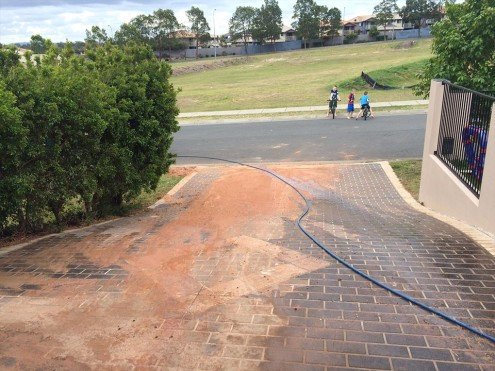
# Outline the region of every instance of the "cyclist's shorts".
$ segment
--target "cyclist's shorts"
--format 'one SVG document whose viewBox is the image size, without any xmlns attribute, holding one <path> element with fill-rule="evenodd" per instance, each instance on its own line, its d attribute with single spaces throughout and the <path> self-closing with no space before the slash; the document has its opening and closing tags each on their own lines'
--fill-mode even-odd
<svg viewBox="0 0 495 371">
<path fill-rule="evenodd" d="M 329 103 L 329 108 L 336 108 L 337 106 L 337 100 L 330 100 Z"/>
<path fill-rule="evenodd" d="M 361 105 L 361 109 L 365 109 L 366 108 L 370 109 L 370 105 L 368 104 L 363 104 L 365 105 Z"/>
</svg>

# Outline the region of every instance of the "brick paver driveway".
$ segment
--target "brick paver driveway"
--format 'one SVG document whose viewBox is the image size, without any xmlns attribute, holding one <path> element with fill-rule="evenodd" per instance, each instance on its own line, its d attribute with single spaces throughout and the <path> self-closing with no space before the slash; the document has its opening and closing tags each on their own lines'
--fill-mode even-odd
<svg viewBox="0 0 495 371">
<path fill-rule="evenodd" d="M 345 369 L 484 370 L 495 369 L 495 345 L 418 308 L 377 287 L 335 262 L 298 231 L 294 221 L 303 204 L 291 190 L 264 174 L 240 168 L 205 168 L 164 206 L 150 213 L 40 241 L 0 258 L 0 367 L 81 369 L 85 368 L 150 369 Z M 312 199 L 312 210 L 303 224 L 337 254 L 376 278 L 491 334 L 495 334 L 495 259 L 486 250 L 452 227 L 411 209 L 399 196 L 378 164 L 283 168 L 276 170 Z"/>
</svg>

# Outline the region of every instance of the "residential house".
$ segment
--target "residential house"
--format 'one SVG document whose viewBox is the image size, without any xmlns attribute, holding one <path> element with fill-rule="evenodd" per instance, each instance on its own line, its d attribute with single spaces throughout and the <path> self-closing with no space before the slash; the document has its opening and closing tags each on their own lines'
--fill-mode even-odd
<svg viewBox="0 0 495 371">
<path fill-rule="evenodd" d="M 283 25 L 282 28 L 282 30 L 280 36 L 278 40 L 274 40 L 277 42 L 284 42 L 297 40 L 296 34 L 296 30 L 294 28 L 287 26 Z"/>
<path fill-rule="evenodd" d="M 344 35 L 349 33 L 354 32 L 361 34 L 368 34 L 372 26 L 375 25 L 375 18 L 371 15 L 363 15 L 361 16 L 357 16 L 349 20 L 344 22 Z M 347 27 L 347 33 L 346 32 L 346 25 Z"/>
<path fill-rule="evenodd" d="M 185 46 L 185 49 L 195 49 L 196 47 L 196 35 L 193 33 L 187 30 L 179 30 L 170 34 L 170 37 L 174 38 Z"/>
</svg>

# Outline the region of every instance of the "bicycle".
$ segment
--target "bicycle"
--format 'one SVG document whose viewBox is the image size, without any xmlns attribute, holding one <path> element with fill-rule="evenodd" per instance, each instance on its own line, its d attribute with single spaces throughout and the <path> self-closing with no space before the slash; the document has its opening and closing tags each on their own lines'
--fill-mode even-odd
<svg viewBox="0 0 495 371">
<path fill-rule="evenodd" d="M 363 111 L 363 114 L 362 114 L 365 121 L 367 120 L 367 118 L 371 116 L 370 108 L 367 106 L 366 106 Z"/>
<path fill-rule="evenodd" d="M 369 107 L 367 105 L 363 110 L 363 111 L 362 115 L 358 117 L 356 117 L 356 121 L 357 120 L 361 117 L 363 117 L 365 121 L 366 119 L 367 121 L 367 118 L 371 116 L 371 112 Z"/>
<path fill-rule="evenodd" d="M 330 99 L 326 101 L 329 102 L 329 109 L 332 114 L 332 119 L 335 119 L 335 116 L 337 104 L 337 100 L 332 99 L 331 101 Z"/>
</svg>

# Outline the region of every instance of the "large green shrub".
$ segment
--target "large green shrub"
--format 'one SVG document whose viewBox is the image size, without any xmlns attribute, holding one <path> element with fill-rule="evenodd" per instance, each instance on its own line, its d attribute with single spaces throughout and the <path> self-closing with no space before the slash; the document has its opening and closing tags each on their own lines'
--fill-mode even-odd
<svg viewBox="0 0 495 371">
<path fill-rule="evenodd" d="M 40 229 L 51 214 L 59 226 L 64 223 L 63 212 L 68 203 L 80 202 L 86 215 L 101 214 L 121 206 L 123 201 L 155 187 L 161 174 L 165 173 L 174 158 L 168 153 L 174 131 L 178 130 L 177 122 L 176 93 L 168 81 L 171 73 L 169 66 L 157 60 L 149 47 L 132 45 L 121 48 L 112 45 L 94 46 L 85 57 L 75 56 L 69 43 L 60 53 L 52 46 L 44 58 L 32 63 L 28 54 L 25 64 L 21 64 L 12 50 L 1 50 L 0 55 L 0 70 L 2 74 L 0 81 L 0 148 L 2 155 L 0 162 L 0 225 L 3 234 L 7 228 L 27 232 Z"/>
</svg>

